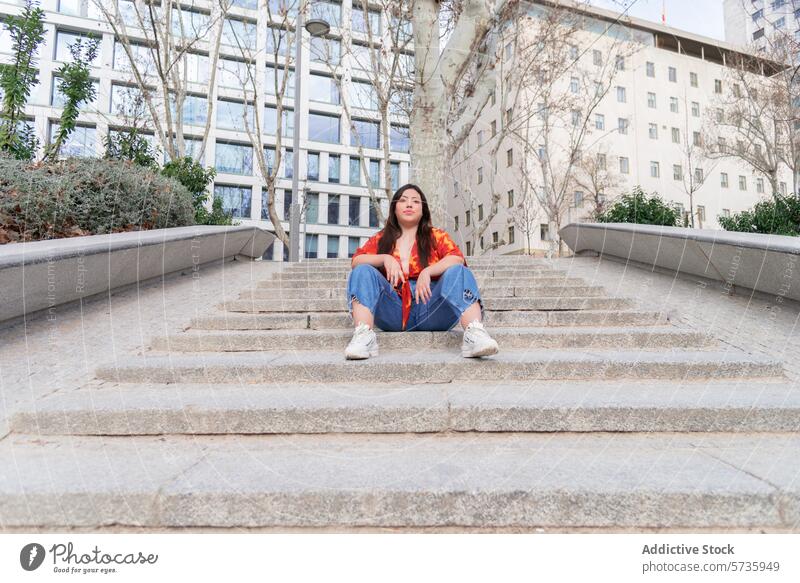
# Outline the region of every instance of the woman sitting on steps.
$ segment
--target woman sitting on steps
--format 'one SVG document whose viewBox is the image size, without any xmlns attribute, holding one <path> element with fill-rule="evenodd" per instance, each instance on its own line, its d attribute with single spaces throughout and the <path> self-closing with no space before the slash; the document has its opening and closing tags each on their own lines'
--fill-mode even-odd
<svg viewBox="0 0 800 583">
<path fill-rule="evenodd" d="M 481 357 L 498 353 L 499 347 L 482 325 L 484 311 L 476 280 L 460 250 L 445 231 L 431 226 L 431 217 L 426 198 L 418 186 L 407 184 L 398 189 L 393 196 L 385 226 L 354 253 L 347 282 L 348 311 L 355 326 L 354 336 L 345 350 L 346 359 L 364 359 L 379 354 L 373 323 L 384 331 L 449 331 L 458 321 L 464 329 L 461 351 L 463 357 Z"/>
</svg>

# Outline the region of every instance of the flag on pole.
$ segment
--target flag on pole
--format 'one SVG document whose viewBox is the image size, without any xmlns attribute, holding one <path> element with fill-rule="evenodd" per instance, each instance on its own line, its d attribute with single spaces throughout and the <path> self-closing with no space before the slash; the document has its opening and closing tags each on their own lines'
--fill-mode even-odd
<svg viewBox="0 0 800 583">
<path fill-rule="evenodd" d="M 666 25 L 666 0 L 662 0 L 662 24 Z"/>
</svg>

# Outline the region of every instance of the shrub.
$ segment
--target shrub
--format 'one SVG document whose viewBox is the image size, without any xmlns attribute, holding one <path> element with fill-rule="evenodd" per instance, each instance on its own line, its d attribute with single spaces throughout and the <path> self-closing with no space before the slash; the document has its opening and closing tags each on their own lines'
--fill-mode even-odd
<svg viewBox="0 0 800 583">
<path fill-rule="evenodd" d="M 596 217 L 597 222 L 616 223 L 625 223 L 648 224 L 670 226 L 676 226 L 678 221 L 678 211 L 666 203 L 655 193 L 651 196 L 647 196 L 642 190 L 640 186 L 636 186 L 630 194 L 624 194 L 612 203 L 608 209 Z"/>
<path fill-rule="evenodd" d="M 182 226 L 195 224 L 191 195 L 185 187 L 175 181 L 129 162 L 89 158 L 69 159 L 59 162 L 35 165 L 0 155 L 0 242 L 37 240 L 63 237 Z"/>
<path fill-rule="evenodd" d="M 737 213 L 730 217 L 719 216 L 718 220 L 723 229 L 730 231 L 796 236 L 800 236 L 800 198 L 793 196 L 774 195 L 774 197 L 760 201 L 750 210 Z"/>
<path fill-rule="evenodd" d="M 136 128 L 124 131 L 116 132 L 104 138 L 105 152 L 105 158 L 113 160 L 127 160 L 137 165 L 157 172 L 159 168 L 160 148 L 153 146 Z"/>
<path fill-rule="evenodd" d="M 232 225 L 232 213 L 226 213 L 222 207 L 222 200 L 216 196 L 213 201 L 211 213 L 204 207 L 204 203 L 207 198 L 206 188 L 214 179 L 216 172 L 214 168 L 205 168 L 190 157 L 183 157 L 171 161 L 164 165 L 161 174 L 175 179 L 187 188 L 192 195 L 196 224 L 225 225 Z"/>
</svg>

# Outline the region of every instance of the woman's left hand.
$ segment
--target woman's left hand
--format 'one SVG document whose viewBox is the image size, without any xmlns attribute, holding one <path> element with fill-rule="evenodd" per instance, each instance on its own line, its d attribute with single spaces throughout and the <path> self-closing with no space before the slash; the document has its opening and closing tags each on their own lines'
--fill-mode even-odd
<svg viewBox="0 0 800 583">
<path fill-rule="evenodd" d="M 427 267 L 421 271 L 416 280 L 415 297 L 417 304 L 421 299 L 426 305 L 431 296 L 431 290 L 430 286 L 431 282 L 431 277 Z"/>
</svg>

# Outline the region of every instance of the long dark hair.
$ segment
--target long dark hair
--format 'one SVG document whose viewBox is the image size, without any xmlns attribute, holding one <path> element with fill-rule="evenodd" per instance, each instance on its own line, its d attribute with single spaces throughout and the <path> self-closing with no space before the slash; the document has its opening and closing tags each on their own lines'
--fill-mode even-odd
<svg viewBox="0 0 800 583">
<path fill-rule="evenodd" d="M 397 189 L 392 198 L 385 226 L 378 244 L 378 254 L 391 254 L 396 241 L 402 234 L 402 229 L 398 223 L 395 210 L 398 202 L 405 190 L 412 189 L 419 193 L 422 204 L 422 216 L 418 224 L 416 235 L 417 250 L 422 268 L 428 267 L 428 261 L 430 256 L 432 235 L 431 216 L 426 197 L 419 187 L 410 183 L 404 185 Z"/>
</svg>

